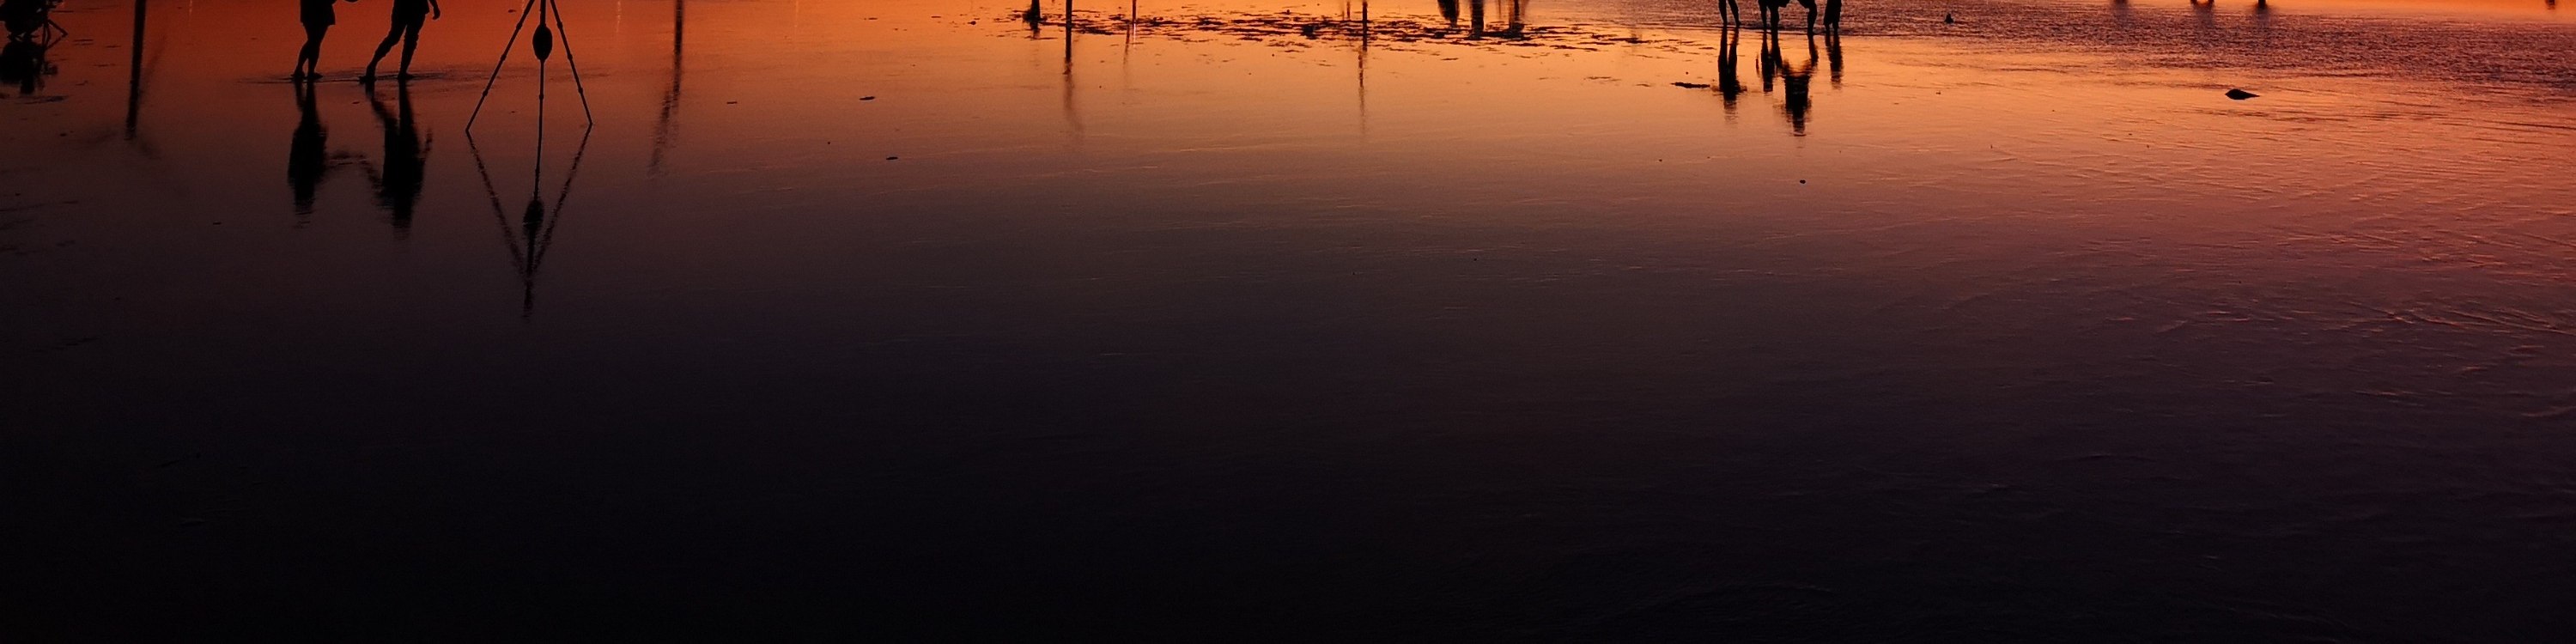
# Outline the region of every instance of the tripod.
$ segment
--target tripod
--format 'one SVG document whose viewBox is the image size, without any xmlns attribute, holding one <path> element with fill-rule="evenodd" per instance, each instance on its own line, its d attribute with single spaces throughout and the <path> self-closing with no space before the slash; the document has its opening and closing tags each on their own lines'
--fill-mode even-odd
<svg viewBox="0 0 2576 644">
<path fill-rule="evenodd" d="M 493 69 L 466 126 L 470 132 L 506 61 L 529 17 L 533 12 L 538 25 L 531 42 L 533 53 L 539 61 L 539 118 L 542 123 L 545 92 L 545 66 L 554 47 L 557 32 L 562 32 L 563 47 L 584 111 L 586 123 L 595 124 L 587 100 L 568 35 L 561 18 L 562 13 L 555 0 L 529 0 L 521 12 L 521 16 Z M 551 29 L 546 25 L 550 14 L 554 23 Z"/>
</svg>

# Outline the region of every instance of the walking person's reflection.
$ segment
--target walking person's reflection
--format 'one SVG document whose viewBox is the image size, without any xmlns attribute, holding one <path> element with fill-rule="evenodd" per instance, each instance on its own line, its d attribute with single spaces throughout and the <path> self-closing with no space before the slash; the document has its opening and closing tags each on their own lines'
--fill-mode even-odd
<svg viewBox="0 0 2576 644">
<path fill-rule="evenodd" d="M 294 200 L 294 212 L 298 215 L 299 224 L 312 213 L 315 194 L 327 171 L 328 160 L 326 151 L 327 133 L 318 115 L 313 85 L 298 82 L 295 87 L 299 121 L 291 137 L 287 173 Z"/>
<path fill-rule="evenodd" d="M 369 178 L 374 188 L 378 205 L 388 212 L 398 233 L 407 232 L 422 190 L 428 150 L 419 134 L 407 84 L 397 83 L 396 108 L 390 112 L 375 92 L 369 92 L 370 105 L 380 124 L 383 134 L 383 153 L 378 166 L 371 169 Z"/>
<path fill-rule="evenodd" d="M 57 67 L 47 58 L 48 44 L 35 39 L 12 39 L 0 46 L 0 83 L 16 84 L 20 96 L 36 96 L 44 85 L 44 77 L 57 73 Z"/>
<path fill-rule="evenodd" d="M 1843 53 L 1838 32 L 1829 32 L 1825 40 L 1827 57 L 1830 73 L 1830 81 L 1834 88 L 1838 89 L 1842 86 L 1844 63 Z"/>
<path fill-rule="evenodd" d="M 1819 58 L 1813 37 L 1807 39 L 1808 56 L 1804 66 L 1792 67 L 1786 61 L 1777 36 L 1766 39 L 1766 56 L 1770 58 L 1770 67 L 1778 74 L 1783 92 L 1782 110 L 1792 126 L 1793 135 L 1802 136 L 1812 108 L 1810 86 Z"/>
<path fill-rule="evenodd" d="M 1738 68 L 1741 27 L 1726 27 L 1722 36 L 1719 58 L 1719 71 L 1716 85 L 1722 100 L 1723 108 L 1730 122 L 1734 119 L 1737 109 L 1738 99 L 1746 90 L 1739 77 Z"/>
<path fill-rule="evenodd" d="M 373 82 L 378 66 L 399 40 L 403 48 L 397 75 L 398 80 L 412 77 L 408 71 L 413 59 L 421 30 L 425 25 L 425 21 L 439 19 L 442 12 L 436 0 L 394 0 L 389 31 L 380 43 L 361 77 L 362 81 Z"/>
<path fill-rule="evenodd" d="M 321 45 L 329 29 L 336 21 L 332 0 L 299 0 L 301 22 L 305 30 L 306 40 L 299 51 L 295 69 L 290 78 L 298 80 L 313 80 L 321 77 L 318 71 L 318 58 Z"/>
</svg>

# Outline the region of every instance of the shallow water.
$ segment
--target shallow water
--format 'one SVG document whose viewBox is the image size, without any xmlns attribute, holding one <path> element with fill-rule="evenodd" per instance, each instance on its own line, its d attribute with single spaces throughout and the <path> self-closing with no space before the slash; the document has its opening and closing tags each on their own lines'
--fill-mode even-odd
<svg viewBox="0 0 2576 644">
<path fill-rule="evenodd" d="M 2576 267 L 2576 22 L 2541 2 L 2220 4 L 1906 0 L 1852 5 L 1846 38 L 1723 31 L 1705 3 L 1541 1 L 1453 28 L 1435 4 L 1247 3 L 1048 5 L 1034 25 L 1010 2 L 566 2 L 564 30 L 581 76 L 550 60 L 541 131 L 535 66 L 518 52 L 467 132 L 515 7 L 455 5 L 428 29 L 413 83 L 353 84 L 385 5 L 343 4 L 309 102 L 282 78 L 300 36 L 290 2 L 66 5 L 37 85 L 0 88 L 0 374 L 13 393 L 0 451 L 7 630 L 39 638 L 985 638 L 2556 641 L 2576 632 L 2576 475 Z"/>
</svg>

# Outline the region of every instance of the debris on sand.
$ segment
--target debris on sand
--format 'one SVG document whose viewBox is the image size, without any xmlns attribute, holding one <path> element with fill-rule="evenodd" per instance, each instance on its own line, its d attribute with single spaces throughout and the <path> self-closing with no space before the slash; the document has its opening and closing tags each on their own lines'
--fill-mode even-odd
<svg viewBox="0 0 2576 644">
<path fill-rule="evenodd" d="M 1272 44 L 1298 43 L 1309 40 L 1365 40 L 1373 47 L 1391 50 L 1422 51 L 1430 47 L 1472 45 L 1497 49 L 1523 47 L 1533 50 L 1521 55 L 1547 55 L 1536 50 L 1598 51 L 1642 46 L 1673 52 L 1693 51 L 1699 44 L 1681 38 L 1639 37 L 1627 25 L 1572 23 L 1544 25 L 1512 25 L 1481 32 L 1442 23 L 1399 18 L 1366 20 L 1354 20 L 1288 11 L 1277 13 L 1215 13 L 1162 16 L 1130 16 L 1121 12 L 1075 11 L 1067 15 L 1038 15 L 1030 25 L 1065 28 L 1075 34 L 1155 36 L 1194 41 L 1228 38 Z M 1015 38 L 1027 38 L 1025 31 L 1005 34 Z"/>
<path fill-rule="evenodd" d="M 2244 100 L 2258 97 L 2259 95 L 2249 92 L 2240 88 L 2236 89 L 2230 89 L 2225 95 L 2232 100 Z"/>
<path fill-rule="evenodd" d="M 1670 83 L 1674 86 L 1689 89 L 1706 89 L 1712 87 L 1708 84 L 1677 81 Z"/>
</svg>

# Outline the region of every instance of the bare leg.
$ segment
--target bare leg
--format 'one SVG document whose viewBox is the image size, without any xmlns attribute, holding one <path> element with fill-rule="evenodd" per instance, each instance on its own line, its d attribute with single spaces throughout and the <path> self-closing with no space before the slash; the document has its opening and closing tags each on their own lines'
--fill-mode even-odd
<svg viewBox="0 0 2576 644">
<path fill-rule="evenodd" d="M 422 24 L 418 22 L 414 22 L 407 25 L 403 30 L 403 47 L 398 78 L 411 78 L 408 69 L 412 62 L 418 41 Z"/>
<path fill-rule="evenodd" d="M 307 40 L 299 51 L 294 77 L 299 79 L 306 78 L 318 78 L 318 57 L 321 45 L 328 29 L 328 25 L 306 25 Z"/>
<path fill-rule="evenodd" d="M 363 80 L 372 80 L 376 75 L 376 71 L 381 61 L 391 50 L 402 36 L 403 32 L 402 25 L 396 24 L 391 28 L 375 50 L 361 78 Z"/>
</svg>

